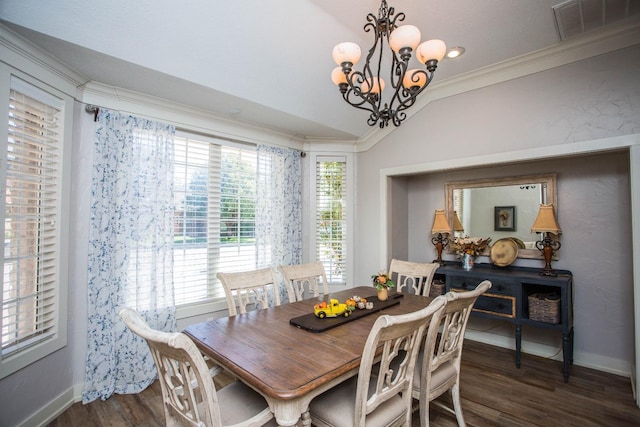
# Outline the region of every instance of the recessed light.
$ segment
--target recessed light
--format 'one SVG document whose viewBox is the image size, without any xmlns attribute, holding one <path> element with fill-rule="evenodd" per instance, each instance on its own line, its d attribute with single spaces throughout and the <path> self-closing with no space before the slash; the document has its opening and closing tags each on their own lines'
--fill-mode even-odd
<svg viewBox="0 0 640 427">
<path fill-rule="evenodd" d="M 465 48 L 457 46 L 458 47 L 453 47 L 447 50 L 446 57 L 451 59 L 456 58 L 463 54 L 465 52 Z"/>
</svg>

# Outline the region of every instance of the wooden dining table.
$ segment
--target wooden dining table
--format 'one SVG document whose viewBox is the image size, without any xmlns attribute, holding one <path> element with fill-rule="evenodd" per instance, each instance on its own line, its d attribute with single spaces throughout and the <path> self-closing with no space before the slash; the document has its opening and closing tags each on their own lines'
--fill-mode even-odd
<svg viewBox="0 0 640 427">
<path fill-rule="evenodd" d="M 243 382 L 264 396 L 279 426 L 295 426 L 301 419 L 302 425 L 309 426 L 308 405 L 314 397 L 357 374 L 365 343 L 373 324 L 378 317 L 384 314 L 396 315 L 416 311 L 428 305 L 433 298 L 406 294 L 396 299 L 396 294 L 390 293 L 389 298 L 398 303 L 378 311 L 372 310 L 371 314 L 357 313 L 362 316 L 342 323 L 334 318 L 321 319 L 327 322 L 337 322 L 341 324 L 321 332 L 314 332 L 292 325 L 289 320 L 313 314 L 315 304 L 335 298 L 342 302 L 353 295 L 371 299 L 376 293 L 374 286 L 352 288 L 319 297 L 191 325 L 183 330 L 195 342 L 198 348 Z"/>
</svg>

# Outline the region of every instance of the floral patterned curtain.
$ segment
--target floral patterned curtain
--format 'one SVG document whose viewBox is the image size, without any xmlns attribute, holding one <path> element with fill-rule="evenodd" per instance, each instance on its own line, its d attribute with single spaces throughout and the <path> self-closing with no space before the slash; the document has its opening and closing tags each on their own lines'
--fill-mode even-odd
<svg viewBox="0 0 640 427">
<path fill-rule="evenodd" d="M 155 365 L 146 342 L 128 330 L 118 315 L 119 310 L 125 306 L 136 309 L 155 330 L 176 331 L 175 306 L 173 296 L 172 267 L 174 202 L 173 197 L 173 126 L 102 109 L 98 116 L 93 169 L 88 276 L 88 343 L 85 384 L 82 397 L 84 404 L 99 398 L 105 400 L 114 393 L 136 393 L 147 387 L 156 377 Z"/>
<path fill-rule="evenodd" d="M 284 148 L 262 145 L 258 145 L 257 149 L 258 157 L 258 174 L 256 216 L 256 236 L 258 251 L 258 265 L 263 267 L 272 266 L 297 264 L 301 262 L 302 231 L 301 210 L 302 201 L 301 186 L 301 163 L 299 151 Z M 281 301 L 286 302 L 288 298 L 285 286 L 280 286 L 280 293 Z"/>
</svg>

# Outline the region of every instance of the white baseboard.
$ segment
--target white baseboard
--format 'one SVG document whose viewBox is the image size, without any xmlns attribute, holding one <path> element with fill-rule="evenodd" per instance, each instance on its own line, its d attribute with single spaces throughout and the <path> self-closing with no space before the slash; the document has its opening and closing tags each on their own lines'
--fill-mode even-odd
<svg viewBox="0 0 640 427">
<path fill-rule="evenodd" d="M 38 427 L 45 426 L 51 422 L 76 402 L 77 397 L 75 394 L 76 387 L 71 387 L 59 395 L 35 413 L 18 425 L 21 427 Z"/>
<path fill-rule="evenodd" d="M 620 376 L 631 377 L 631 365 L 626 361 L 605 357 L 590 353 L 576 352 L 574 349 L 574 364 L 580 366 L 590 368 Z M 478 331 L 467 329 L 465 338 L 507 349 L 515 350 L 515 341 L 513 337 Z M 522 344 L 521 351 L 524 353 L 546 358 L 563 361 L 562 349 L 557 347 L 522 339 Z"/>
<path fill-rule="evenodd" d="M 640 406 L 640 403 L 638 399 L 636 385 L 636 373 L 635 364 L 631 369 L 631 374 L 630 379 L 631 377 L 631 383 L 634 401 Z"/>
</svg>

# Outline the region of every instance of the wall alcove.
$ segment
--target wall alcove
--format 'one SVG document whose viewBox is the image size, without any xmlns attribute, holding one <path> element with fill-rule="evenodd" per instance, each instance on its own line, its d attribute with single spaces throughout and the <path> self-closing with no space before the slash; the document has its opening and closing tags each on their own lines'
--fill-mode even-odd
<svg viewBox="0 0 640 427">
<path fill-rule="evenodd" d="M 607 149 L 600 148 L 575 150 L 569 147 L 564 148 L 571 154 L 536 160 L 523 159 L 514 154 L 513 161 L 499 164 L 458 165 L 427 164 L 422 167 L 390 169 L 383 171 L 381 178 L 384 211 L 382 216 L 384 243 L 380 254 L 382 266 L 392 257 L 430 263 L 435 257 L 430 231 L 435 209 L 445 209 L 445 186 L 447 182 L 521 175 L 557 173 L 558 221 L 562 229 L 562 257 L 554 262 L 554 267 L 571 270 L 575 279 L 575 323 L 576 331 L 576 364 L 629 376 L 638 363 L 634 344 L 638 338 L 630 326 L 635 322 L 638 331 L 638 316 L 634 311 L 634 298 L 638 299 L 638 273 L 640 266 L 632 254 L 638 251 L 640 230 L 631 221 L 633 209 L 640 211 L 640 179 L 640 138 L 636 135 L 627 137 L 621 146 L 617 137 L 602 140 L 613 146 Z M 512 330 L 498 326 L 489 332 L 482 332 L 488 325 L 471 326 L 469 334 L 474 339 L 509 348 Z M 539 336 L 532 330 L 526 352 L 551 357 L 559 347 L 557 339 Z M 543 267 L 543 262 L 536 259 L 519 259 L 513 264 L 530 267 Z M 444 261 L 459 262 L 453 254 L 443 254 Z M 607 295 L 607 306 L 603 308 L 602 295 Z M 488 257 L 480 257 L 477 262 L 490 262 Z"/>
</svg>

